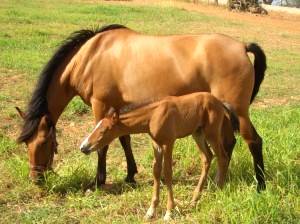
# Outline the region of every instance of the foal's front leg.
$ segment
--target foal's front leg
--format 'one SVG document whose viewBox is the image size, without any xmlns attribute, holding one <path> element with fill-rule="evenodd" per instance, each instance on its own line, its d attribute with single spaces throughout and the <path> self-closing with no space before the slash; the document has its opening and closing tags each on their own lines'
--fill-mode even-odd
<svg viewBox="0 0 300 224">
<path fill-rule="evenodd" d="M 163 160 L 162 154 L 162 150 L 157 144 L 153 142 L 154 157 L 153 164 L 153 174 L 154 178 L 153 191 L 151 204 L 145 216 L 145 219 L 149 220 L 155 217 L 155 212 L 157 207 L 159 203 L 159 195 L 160 181 L 162 165 L 162 158 Z"/>
<path fill-rule="evenodd" d="M 173 143 L 166 145 L 163 146 L 164 166 L 164 171 L 165 183 L 167 187 L 167 197 L 168 195 L 167 204 L 167 210 L 164 217 L 164 221 L 168 221 L 171 220 L 172 216 L 172 211 L 175 206 L 173 194 L 172 183 L 172 157 Z"/>
</svg>

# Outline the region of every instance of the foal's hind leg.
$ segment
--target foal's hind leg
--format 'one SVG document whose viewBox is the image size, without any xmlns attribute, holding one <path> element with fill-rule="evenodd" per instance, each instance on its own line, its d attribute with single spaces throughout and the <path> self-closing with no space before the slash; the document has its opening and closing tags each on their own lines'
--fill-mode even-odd
<svg viewBox="0 0 300 224">
<path fill-rule="evenodd" d="M 195 204 L 198 199 L 199 199 L 200 193 L 202 190 L 207 179 L 208 173 L 211 164 L 212 158 L 213 160 L 213 155 L 205 140 L 205 137 L 201 131 L 196 131 L 198 132 L 193 133 L 193 137 L 199 149 L 200 153 L 201 161 L 202 165 L 201 174 L 197 185 L 193 193 L 192 204 Z"/>
<path fill-rule="evenodd" d="M 126 182 L 131 183 L 135 183 L 134 176 L 138 171 L 137 172 L 137 168 L 134 157 L 132 152 L 130 135 L 126 135 L 119 138 L 121 144 L 124 150 L 126 158 L 127 164 L 127 176 L 125 180 Z"/>
<path fill-rule="evenodd" d="M 211 128 L 206 130 L 205 132 L 205 136 L 207 141 L 210 145 L 214 152 L 217 158 L 217 162 L 218 168 L 217 172 L 216 179 L 215 179 L 218 186 L 218 187 L 222 188 L 225 182 L 226 176 L 228 170 L 229 162 L 229 158 L 224 148 L 221 135 L 221 129 L 217 128 Z"/>
<path fill-rule="evenodd" d="M 254 167 L 257 181 L 258 181 L 257 191 L 260 191 L 265 189 L 266 187 L 264 175 L 264 166 L 262 150 L 262 139 L 258 134 L 255 129 L 248 116 L 239 116 L 240 126 L 240 133 L 241 135 L 248 145 L 250 151 L 252 155 L 254 163 Z"/>
</svg>

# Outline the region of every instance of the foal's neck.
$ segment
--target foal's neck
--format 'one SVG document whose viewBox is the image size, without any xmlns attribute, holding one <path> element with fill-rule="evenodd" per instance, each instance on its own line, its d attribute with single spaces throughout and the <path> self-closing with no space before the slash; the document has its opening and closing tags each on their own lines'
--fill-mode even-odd
<svg viewBox="0 0 300 224">
<path fill-rule="evenodd" d="M 138 108 L 126 113 L 120 114 L 119 119 L 119 129 L 126 134 L 135 133 L 148 133 L 149 131 L 149 123 L 153 113 L 154 109 L 158 106 L 158 102 L 155 102 L 139 108 Z"/>
</svg>

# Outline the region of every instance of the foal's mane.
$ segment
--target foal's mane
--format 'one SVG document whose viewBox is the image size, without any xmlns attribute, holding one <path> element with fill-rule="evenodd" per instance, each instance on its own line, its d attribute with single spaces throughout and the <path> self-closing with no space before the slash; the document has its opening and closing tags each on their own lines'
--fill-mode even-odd
<svg viewBox="0 0 300 224">
<path fill-rule="evenodd" d="M 80 48 L 85 42 L 99 33 L 111 30 L 117 29 L 128 28 L 124 26 L 117 24 L 112 24 L 96 29 L 85 29 L 77 31 L 71 34 L 61 45 L 56 51 L 40 73 L 39 79 L 33 92 L 31 99 L 28 104 L 26 113 L 25 114 L 24 123 L 20 135 L 17 140 L 19 143 L 24 142 L 30 138 L 38 127 L 40 120 L 43 115 L 48 114 L 47 91 L 53 77 L 57 69 L 68 55 L 73 51 Z"/>
<path fill-rule="evenodd" d="M 141 109 L 143 108 L 151 105 L 158 102 L 164 98 L 153 98 L 148 100 L 142 101 L 135 103 L 130 103 L 125 105 L 119 109 L 119 114 L 122 115 L 127 113 L 134 112 L 136 110 Z"/>
</svg>

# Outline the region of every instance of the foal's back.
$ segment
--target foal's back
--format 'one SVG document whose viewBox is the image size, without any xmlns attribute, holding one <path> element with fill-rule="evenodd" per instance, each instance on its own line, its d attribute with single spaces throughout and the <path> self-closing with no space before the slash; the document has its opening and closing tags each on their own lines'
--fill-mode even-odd
<svg viewBox="0 0 300 224">
<path fill-rule="evenodd" d="M 206 128 L 207 125 L 213 125 L 218 124 L 215 128 L 217 133 L 221 127 L 224 114 L 224 110 L 221 102 L 209 93 L 200 92 L 187 95 L 175 97 L 173 96 L 168 97 L 159 102 L 159 105 L 154 109 L 152 117 L 150 121 L 149 127 L 152 137 L 159 141 L 172 141 L 178 138 L 185 137 L 193 133 L 200 128 Z"/>
</svg>

